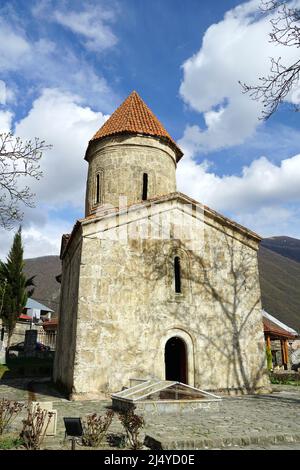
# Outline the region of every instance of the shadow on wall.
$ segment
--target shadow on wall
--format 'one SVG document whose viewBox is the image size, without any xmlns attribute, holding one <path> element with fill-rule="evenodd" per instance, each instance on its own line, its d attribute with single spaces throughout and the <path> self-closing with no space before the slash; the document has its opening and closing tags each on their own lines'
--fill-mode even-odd
<svg viewBox="0 0 300 470">
<path fill-rule="evenodd" d="M 192 288 L 194 294 L 202 296 L 206 303 L 211 304 L 211 314 L 210 318 L 201 319 L 199 313 L 198 327 L 194 324 L 189 326 L 189 333 L 205 342 L 205 350 L 200 352 L 205 355 L 204 363 L 210 374 L 220 374 L 218 366 L 219 362 L 223 363 L 222 374 L 226 368 L 226 385 L 225 390 L 235 389 L 247 393 L 251 393 L 268 384 L 266 362 L 265 345 L 263 335 L 263 324 L 259 317 L 260 305 L 260 292 L 256 252 L 231 237 L 223 232 L 219 239 L 217 250 L 215 244 L 209 249 L 210 243 L 204 243 L 205 249 L 198 252 L 188 249 L 184 242 L 175 238 L 169 241 L 169 245 L 171 256 L 166 256 L 157 240 L 148 240 L 144 242 L 143 256 L 145 271 L 139 275 L 158 283 L 164 278 L 168 276 L 170 284 L 174 283 L 174 254 L 182 252 L 186 253 L 188 261 L 181 264 L 182 291 Z M 186 325 L 186 310 L 179 308 L 176 319 Z M 210 322 L 210 327 L 214 334 L 207 333 L 206 328 L 199 325 L 202 320 L 203 323 Z M 131 248 L 135 251 L 137 241 L 131 240 Z M 164 241 L 164 248 L 168 242 Z"/>
</svg>

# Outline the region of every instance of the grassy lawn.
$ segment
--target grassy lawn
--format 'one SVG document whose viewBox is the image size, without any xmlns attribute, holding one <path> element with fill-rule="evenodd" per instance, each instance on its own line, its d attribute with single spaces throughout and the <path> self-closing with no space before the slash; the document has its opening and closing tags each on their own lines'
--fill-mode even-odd
<svg viewBox="0 0 300 470">
<path fill-rule="evenodd" d="M 53 362 L 53 357 L 47 357 L 43 358 L 39 357 L 17 357 L 15 358 L 7 358 L 7 365 L 0 365 L 0 378 L 4 378 L 29 377 L 35 377 L 48 376 L 52 374 Z"/>
</svg>

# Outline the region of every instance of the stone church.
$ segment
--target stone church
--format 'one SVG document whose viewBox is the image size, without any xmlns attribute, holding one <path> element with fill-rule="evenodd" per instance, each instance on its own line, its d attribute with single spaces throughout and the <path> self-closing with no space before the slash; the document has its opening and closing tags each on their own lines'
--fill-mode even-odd
<svg viewBox="0 0 300 470">
<path fill-rule="evenodd" d="M 88 143 L 85 158 L 88 164 L 85 217 L 75 223 L 72 234 L 63 235 L 61 248 L 62 276 L 59 324 L 54 371 L 54 381 L 66 390 L 71 399 L 103 398 L 141 380 L 152 378 L 174 380 L 209 391 L 224 391 L 230 393 L 244 393 L 263 390 L 268 386 L 261 308 L 257 255 L 260 239 L 258 235 L 176 190 L 176 167 L 184 154 L 156 117 L 136 92 L 132 92 Z"/>
</svg>

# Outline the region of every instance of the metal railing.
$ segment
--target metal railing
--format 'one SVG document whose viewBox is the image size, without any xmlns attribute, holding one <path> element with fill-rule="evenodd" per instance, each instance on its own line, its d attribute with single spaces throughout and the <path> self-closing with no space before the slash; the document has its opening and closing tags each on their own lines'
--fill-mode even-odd
<svg viewBox="0 0 300 470">
<path fill-rule="evenodd" d="M 50 348 L 50 350 L 55 351 L 56 341 L 56 331 L 50 331 L 38 330 L 37 333 L 37 342 L 42 344 Z M 26 330 L 22 331 L 15 331 L 13 334 L 11 341 L 11 346 L 14 346 L 20 343 L 25 342 L 25 336 Z"/>
</svg>

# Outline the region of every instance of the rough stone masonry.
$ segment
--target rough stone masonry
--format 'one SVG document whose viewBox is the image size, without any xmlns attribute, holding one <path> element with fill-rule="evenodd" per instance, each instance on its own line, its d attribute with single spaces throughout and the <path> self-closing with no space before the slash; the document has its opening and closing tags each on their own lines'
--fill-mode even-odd
<svg viewBox="0 0 300 470">
<path fill-rule="evenodd" d="M 89 143 L 85 157 L 89 166 L 87 182 L 85 218 L 77 221 L 71 234 L 63 236 L 61 253 L 62 273 L 59 325 L 54 371 L 54 381 L 64 388 L 72 399 L 102 398 L 142 380 L 152 378 L 175 380 L 209 391 L 223 391 L 230 393 L 262 391 L 268 388 L 257 260 L 257 251 L 261 237 L 183 194 L 176 192 L 176 167 L 182 155 L 181 151 L 137 93 L 133 92 L 101 128 Z"/>
</svg>

